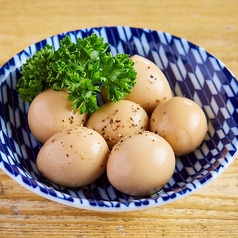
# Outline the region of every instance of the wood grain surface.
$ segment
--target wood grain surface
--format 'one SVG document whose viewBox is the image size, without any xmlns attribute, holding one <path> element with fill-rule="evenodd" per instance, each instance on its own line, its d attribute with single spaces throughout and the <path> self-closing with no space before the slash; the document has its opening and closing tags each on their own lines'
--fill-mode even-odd
<svg viewBox="0 0 238 238">
<path fill-rule="evenodd" d="M 238 237 L 238 161 L 237 158 L 224 173 L 211 183 L 190 196 L 176 202 L 160 207 L 140 211 L 124 213 L 103 213 L 67 207 L 36 195 L 22 187 L 6 175 L 0 169 L 0 237 L 10 238 L 14 237 L 75 237 L 79 238 L 98 237 L 219 237 Z M 63 32 L 87 27 L 125 25 L 137 27 L 144 27 L 167 32 L 184 38 L 204 48 L 223 62 L 237 77 L 238 75 L 238 0 L 163 0 L 159 1 L 153 0 L 116 1 L 112 0 L 69 0 L 65 1 L 47 0 L 34 1 L 30 0 L 14 0 L 10 1 L 0 0 L 0 66 L 14 55 L 26 47 L 49 36 Z"/>
</svg>

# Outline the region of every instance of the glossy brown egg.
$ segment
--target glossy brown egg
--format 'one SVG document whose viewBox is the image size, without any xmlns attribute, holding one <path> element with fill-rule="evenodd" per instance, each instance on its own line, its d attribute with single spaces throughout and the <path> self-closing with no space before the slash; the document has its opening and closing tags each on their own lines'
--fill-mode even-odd
<svg viewBox="0 0 238 238">
<path fill-rule="evenodd" d="M 47 140 L 39 152 L 37 158 L 37 166 L 40 172 L 48 179 L 58 185 L 69 187 L 75 187 L 87 185 L 91 183 L 101 176 L 101 174 L 105 171 L 109 150 L 107 144 L 100 134 L 93 130 L 82 126 L 78 126 L 76 127 L 64 128 L 55 134 Z"/>
<path fill-rule="evenodd" d="M 86 126 L 91 128 L 95 130 L 102 135 L 108 144 L 110 149 L 123 137 L 137 132 L 141 130 L 147 130 L 149 127 L 149 118 L 147 114 L 143 108 L 139 105 L 135 103 L 128 100 L 121 100 L 115 103 L 113 102 L 109 102 L 100 107 L 98 110 L 93 113 L 87 121 Z"/>
<path fill-rule="evenodd" d="M 132 90 L 130 94 L 127 95 L 125 99 L 133 101 L 141 105 L 146 111 L 150 115 L 156 106 L 165 100 L 172 98 L 172 92 L 169 84 L 167 79 L 163 73 L 158 66 L 148 59 L 138 55 L 135 55 L 130 58 L 134 61 L 134 68 L 137 73 L 136 83 Z"/>
<path fill-rule="evenodd" d="M 66 127 L 76 125 L 84 125 L 87 118 L 86 114 L 81 114 L 71 108 L 72 104 L 67 98 L 67 91 L 64 90 L 60 91 L 56 91 L 52 89 L 47 89 L 35 97 L 35 98 L 30 105 L 28 113 L 28 122 L 30 129 L 32 133 L 39 141 L 43 143 L 60 129 L 63 127 Z"/>
<path fill-rule="evenodd" d="M 123 139 L 114 146 L 109 156 L 106 170 L 108 178 L 112 185 L 121 192 L 134 196 L 144 196 L 153 194 L 162 188 L 169 180 L 173 174 L 175 167 L 175 157 L 172 149 L 168 142 L 158 135 L 152 132 L 144 131 L 144 132 L 131 135 Z"/>
<path fill-rule="evenodd" d="M 207 120 L 205 115 L 203 111 L 200 106 L 193 101 L 187 98 L 177 96 L 157 106 L 153 112 L 150 121 L 150 130 L 158 134 L 168 141 L 172 147 L 176 155 L 184 155 L 189 153 L 196 149 L 203 141 L 207 131 Z"/>
</svg>

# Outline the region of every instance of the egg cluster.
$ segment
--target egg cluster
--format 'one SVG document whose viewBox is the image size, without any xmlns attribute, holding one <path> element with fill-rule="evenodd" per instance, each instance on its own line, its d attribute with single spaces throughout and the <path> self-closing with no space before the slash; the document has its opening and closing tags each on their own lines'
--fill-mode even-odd
<svg viewBox="0 0 238 238">
<path fill-rule="evenodd" d="M 33 134 L 43 145 L 37 156 L 37 167 L 46 178 L 59 185 L 69 187 L 76 187 L 88 185 L 97 179 L 106 171 L 108 179 L 114 187 L 122 192 L 135 196 L 144 196 L 149 195 L 159 190 L 166 184 L 173 174 L 177 156 L 189 153 L 197 148 L 202 142 L 207 131 L 207 121 L 202 109 L 193 101 L 184 97 L 173 97 L 170 86 L 164 74 L 153 62 L 141 56 L 135 55 L 130 58 L 134 61 L 134 67 L 137 72 L 136 85 L 125 99 L 117 102 L 108 102 L 107 95 L 102 88 L 101 94 L 106 103 L 88 117 L 71 109 L 72 102 L 68 101 L 66 91 L 55 91 L 51 89 L 45 90 L 34 99 L 30 106 L 28 114 L 28 123 Z"/>
</svg>

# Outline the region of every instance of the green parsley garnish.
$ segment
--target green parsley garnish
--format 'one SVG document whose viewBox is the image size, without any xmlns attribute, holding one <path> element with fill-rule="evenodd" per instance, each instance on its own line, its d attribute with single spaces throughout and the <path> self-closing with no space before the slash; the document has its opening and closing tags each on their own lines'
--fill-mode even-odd
<svg viewBox="0 0 238 238">
<path fill-rule="evenodd" d="M 124 98 L 131 90 L 135 84 L 136 72 L 133 67 L 134 64 L 127 54 L 118 54 L 114 56 L 108 51 L 109 43 L 103 43 L 104 39 L 93 34 L 83 39 L 78 38 L 76 43 L 72 42 L 69 36 L 65 36 L 60 42 L 60 47 L 56 50 L 48 44 L 42 49 L 38 51 L 30 58 L 23 65 L 21 72 L 22 76 L 17 83 L 16 90 L 19 94 L 22 100 L 30 102 L 40 93 L 47 88 L 52 88 L 56 90 L 68 89 L 68 100 L 73 102 L 72 109 L 79 109 L 80 113 L 92 114 L 98 107 L 97 100 L 97 92 L 100 92 L 100 86 L 104 86 L 107 92 L 109 100 L 116 102 Z"/>
</svg>

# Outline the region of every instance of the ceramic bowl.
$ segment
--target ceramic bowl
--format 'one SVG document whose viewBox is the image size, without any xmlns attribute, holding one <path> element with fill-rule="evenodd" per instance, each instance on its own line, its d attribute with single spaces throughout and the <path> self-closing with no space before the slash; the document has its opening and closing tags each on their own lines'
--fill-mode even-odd
<svg viewBox="0 0 238 238">
<path fill-rule="evenodd" d="M 143 209 L 160 206 L 175 201 L 191 194 L 217 178 L 232 162 L 237 155 L 238 141 L 238 128 L 237 124 L 238 118 L 238 83 L 235 77 L 223 63 L 200 47 L 191 43 L 184 39 L 160 31 L 122 26 L 115 27 L 103 27 L 82 29 L 64 33 L 50 37 L 28 47 L 13 57 L 0 68 L 0 168 L 13 179 L 21 185 L 33 192 L 48 199 L 66 205 L 89 210 L 122 212 Z M 60 47 L 59 42 L 67 33 L 74 42 L 79 37 L 83 38 L 94 32 L 103 37 L 109 43 L 112 54 L 123 53 L 141 55 L 156 63 L 166 76 L 175 95 L 184 96 L 193 100 L 201 106 L 208 118 L 208 131 L 204 140 L 200 147 L 186 156 L 177 158 L 176 167 L 172 177 L 162 190 L 148 197 L 133 197 L 117 191 L 109 182 L 105 173 L 97 181 L 87 186 L 75 189 L 64 188 L 48 182 L 38 171 L 36 165 L 36 158 L 40 145 L 31 133 L 27 123 L 27 114 L 29 103 L 22 102 L 14 89 L 17 81 L 20 76 L 20 71 L 23 63 L 37 51 L 48 43 L 56 48 Z"/>
</svg>

